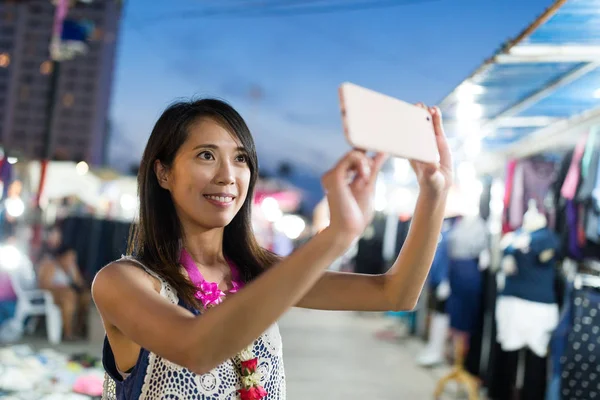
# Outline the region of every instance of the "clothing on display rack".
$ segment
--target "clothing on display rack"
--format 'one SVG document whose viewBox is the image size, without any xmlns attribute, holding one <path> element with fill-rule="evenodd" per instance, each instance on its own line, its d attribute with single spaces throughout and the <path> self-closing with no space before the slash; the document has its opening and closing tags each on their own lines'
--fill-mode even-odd
<svg viewBox="0 0 600 400">
<path fill-rule="evenodd" d="M 478 216 L 467 216 L 458 220 L 448 236 L 448 249 L 450 257 L 449 270 L 450 295 L 447 302 L 447 310 L 450 317 L 450 324 L 452 328 L 460 332 L 471 333 L 476 325 L 480 313 L 482 286 L 482 276 L 479 264 L 479 256 L 487 247 L 488 240 L 485 222 Z"/>
<path fill-rule="evenodd" d="M 507 163 L 505 181 L 505 187 L 503 201 L 503 209 L 504 211 L 502 215 L 502 232 L 505 233 L 510 232 L 511 230 L 508 211 L 510 208 L 511 195 L 513 190 L 513 184 L 515 171 L 517 164 L 517 160 L 512 160 Z"/>
<path fill-rule="evenodd" d="M 405 242 L 410 228 L 411 223 L 411 219 L 404 220 L 400 219 L 396 230 L 396 242 L 394 252 L 393 254 L 396 255 L 399 253 Z M 395 256 L 394 259 L 395 261 Z"/>
<path fill-rule="evenodd" d="M 503 251 L 503 263 L 514 263 L 516 268 L 513 274 L 506 277 L 506 281 L 501 294 L 507 296 L 545 304 L 556 304 L 556 295 L 553 289 L 556 273 L 556 260 L 555 255 L 558 249 L 559 241 L 555 234 L 547 228 L 543 228 L 530 232 L 519 228 L 508 240 L 507 245 Z"/>
<path fill-rule="evenodd" d="M 480 311 L 476 319 L 477 322 L 474 331 L 470 336 L 468 351 L 465 361 L 465 369 L 473 375 L 479 377 L 483 386 L 487 385 L 489 381 L 489 375 L 490 365 L 493 360 L 493 356 L 496 333 L 495 328 L 495 307 L 497 299 L 497 290 L 496 275 L 492 268 L 487 268 L 482 271 L 482 291 L 480 303 L 481 303 Z"/>
<path fill-rule="evenodd" d="M 490 207 L 491 199 L 491 194 L 493 181 L 490 176 L 483 179 L 483 188 L 482 193 L 480 197 L 479 208 L 479 213 L 482 219 L 487 221 L 489 219 L 491 211 Z"/>
<path fill-rule="evenodd" d="M 450 259 L 448 247 L 448 236 L 455 221 L 455 218 L 445 219 L 442 230 L 432 265 L 428 276 L 426 289 L 431 293 L 432 299 L 429 303 L 434 307 L 431 311 L 427 345 L 424 349 L 417 357 L 417 364 L 426 367 L 430 367 L 444 362 L 445 358 L 445 346 L 449 328 L 449 317 L 446 312 L 447 299 L 450 293 L 450 289 L 448 281 L 448 276 L 450 265 Z"/>
<path fill-rule="evenodd" d="M 385 215 L 377 214 L 370 225 L 366 228 L 364 233 L 358 242 L 357 252 L 354 258 L 354 262 L 355 266 L 354 271 L 358 273 L 375 275 L 384 273 L 386 268 L 383 256 L 383 243 L 386 221 Z"/>
<path fill-rule="evenodd" d="M 449 241 L 449 236 L 456 219 L 446 219 L 443 225 L 433 262 L 428 275 L 427 282 L 428 287 L 433 291 L 436 291 L 440 284 L 447 282 L 448 278 L 450 264 Z"/>
<path fill-rule="evenodd" d="M 542 155 L 523 160 L 513 160 L 507 164 L 502 230 L 500 270 L 496 275 L 498 296 L 485 305 L 487 316 L 492 322 L 485 335 L 493 337 L 491 349 L 483 356 L 490 362 L 480 374 L 490 399 L 500 400 L 517 399 L 547 400 L 600 398 L 600 370 L 596 371 L 600 357 L 600 331 L 598 319 L 600 298 L 600 276 L 594 282 L 599 285 L 594 288 L 591 281 L 574 290 L 567 265 L 573 260 L 581 265 L 591 263 L 600 255 L 599 225 L 600 211 L 600 166 L 600 131 L 597 127 L 581 135 L 575 148 L 561 156 L 562 160 L 553 160 L 554 155 Z M 544 223 L 535 225 L 528 216 L 531 206 L 530 200 L 535 200 L 534 220 Z"/>
<path fill-rule="evenodd" d="M 564 158 L 557 173 L 556 179 L 552 186 L 553 202 L 555 208 L 556 230 L 561 239 L 561 257 L 568 257 L 578 260 L 597 256 L 600 252 L 600 134 L 599 127 L 595 127 L 587 134 L 581 136 L 574 150 L 568 153 Z"/>
<path fill-rule="evenodd" d="M 559 313 L 555 291 L 556 269 L 556 255 L 559 245 L 559 240 L 547 226 L 548 222 L 546 216 L 539 211 L 535 199 L 530 199 L 527 211 L 522 217 L 522 227 L 504 236 L 500 243 L 502 254 L 500 277 L 505 277 L 499 280 L 499 295 L 495 306 L 496 340 L 498 346 L 494 352 L 493 371 L 489 392 L 492 399 L 544 399 L 546 394 L 547 353 L 551 335 L 558 323 Z"/>
<path fill-rule="evenodd" d="M 505 205 L 503 217 L 503 233 L 507 233 L 516 229 L 522 225 L 522 220 L 529 200 L 535 200 L 541 213 L 545 214 L 549 217 L 553 214 L 549 208 L 546 200 L 550 187 L 556 178 L 556 167 L 555 162 L 551 160 L 547 160 L 542 157 L 532 157 L 528 159 L 513 161 L 509 164 L 507 175 L 506 188 L 504 201 Z M 550 222 L 550 226 L 554 226 L 553 215 Z"/>
<path fill-rule="evenodd" d="M 385 226 L 383 236 L 382 252 L 385 263 L 391 266 L 396 259 L 401 248 L 402 248 L 407 237 L 411 221 L 410 219 L 405 220 L 393 213 L 386 216 Z"/>
<path fill-rule="evenodd" d="M 490 385 L 488 388 L 488 398 L 491 400 L 511 400 L 515 399 L 526 400 L 544 400 L 546 395 L 547 375 L 547 361 L 546 357 L 539 357 L 530 350 L 526 349 L 507 352 L 505 351 L 496 351 L 493 374 Z"/>
<path fill-rule="evenodd" d="M 62 235 L 64 244 L 73 248 L 77 254 L 79 266 L 85 279 L 90 283 L 93 278 L 100 269 L 115 259 L 119 258 L 126 253 L 127 245 L 127 240 L 130 228 L 130 223 L 108 220 L 98 219 L 91 216 L 74 216 L 66 218 L 62 223 L 61 226 Z M 83 232 L 87 233 L 84 235 L 80 234 Z"/>
<path fill-rule="evenodd" d="M 600 266 L 600 262 L 593 260 L 586 260 L 578 266 L 582 272 L 577 273 L 572 284 L 565 288 L 565 304 L 558 327 L 553 334 L 551 344 L 551 376 L 546 400 L 560 400 L 591 399 L 600 398 Z"/>
<path fill-rule="evenodd" d="M 600 293 L 593 290 L 582 290 L 576 292 L 574 301 L 573 316 L 573 327 L 568 337 L 567 348 L 562 360 L 561 395 L 562 400 L 591 399 L 600 398 L 600 336 L 599 332 L 600 320 Z"/>
</svg>

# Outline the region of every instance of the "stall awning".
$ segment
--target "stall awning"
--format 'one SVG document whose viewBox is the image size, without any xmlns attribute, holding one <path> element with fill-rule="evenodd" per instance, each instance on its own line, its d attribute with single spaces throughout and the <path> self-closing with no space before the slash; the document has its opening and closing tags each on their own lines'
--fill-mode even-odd
<svg viewBox="0 0 600 400">
<path fill-rule="evenodd" d="M 506 44 L 446 97 L 440 104 L 446 120 L 448 134 L 453 140 L 458 153 L 471 152 L 474 146 L 467 146 L 471 141 L 480 146 L 484 152 L 498 152 L 515 145 L 535 133 L 562 124 L 569 120 L 600 111 L 600 0 L 558 0 L 516 38 Z"/>
</svg>

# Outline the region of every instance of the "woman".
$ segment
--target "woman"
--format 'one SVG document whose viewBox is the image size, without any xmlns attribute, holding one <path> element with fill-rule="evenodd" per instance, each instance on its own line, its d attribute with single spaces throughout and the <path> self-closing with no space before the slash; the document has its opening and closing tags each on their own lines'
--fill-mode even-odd
<svg viewBox="0 0 600 400">
<path fill-rule="evenodd" d="M 45 239 L 42 243 L 42 245 L 37 258 L 38 263 L 43 261 L 46 257 L 52 257 L 54 253 L 63 243 L 62 233 L 60 229 L 56 224 L 47 229 Z"/>
<path fill-rule="evenodd" d="M 79 270 L 75 251 L 67 246 L 61 244 L 58 248 L 47 254 L 41 261 L 38 273 L 38 284 L 40 288 L 51 292 L 55 303 L 59 306 L 62 315 L 64 340 L 72 341 L 79 337 L 84 336 L 87 319 L 87 314 L 91 298 L 88 288 Z"/>
<path fill-rule="evenodd" d="M 292 306 L 326 310 L 408 310 L 414 307 L 430 267 L 440 231 L 451 174 L 451 160 L 438 109 L 428 109 L 433 117 L 441 159 L 440 165 L 413 163 L 421 188 L 410 235 L 394 267 L 386 275 L 374 276 L 326 272 L 327 266 L 341 256 L 371 220 L 375 179 L 385 158 L 381 153 L 371 159 L 358 150 L 348 153 L 322 179 L 331 211 L 330 225 L 284 260 L 258 246 L 251 227 L 251 209 L 258 164 L 253 139 L 243 119 L 232 107 L 218 100 L 207 99 L 173 104 L 163 113 L 152 131 L 142 158 L 138 178 L 140 205 L 139 223 L 132 237 L 130 250 L 134 255 L 112 263 L 98 272 L 91 290 L 107 331 L 103 360 L 108 376 L 104 398 L 133 399 L 177 398 L 182 399 L 285 399 L 285 381 L 279 332 L 275 321 Z"/>
</svg>

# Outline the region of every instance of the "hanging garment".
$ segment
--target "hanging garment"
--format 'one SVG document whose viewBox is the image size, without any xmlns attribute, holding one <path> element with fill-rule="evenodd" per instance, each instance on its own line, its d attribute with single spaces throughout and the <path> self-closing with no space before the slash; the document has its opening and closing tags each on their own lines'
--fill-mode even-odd
<svg viewBox="0 0 600 400">
<path fill-rule="evenodd" d="M 512 231 L 521 225 L 523 216 L 526 209 L 524 197 L 524 171 L 522 162 L 519 162 L 515 168 L 513 180 L 512 190 L 509 208 L 509 225 Z"/>
<path fill-rule="evenodd" d="M 451 290 L 451 294 L 447 301 L 447 311 L 450 316 L 450 324 L 453 329 L 463 332 L 472 333 L 476 326 L 479 316 L 481 307 L 482 275 L 477 258 L 469 259 L 451 259 L 449 266 L 449 279 Z"/>
<path fill-rule="evenodd" d="M 561 400 L 600 399 L 600 294 L 592 289 L 584 289 L 575 291 L 573 305 L 573 325 L 569 335 L 565 353 L 561 360 Z"/>
<path fill-rule="evenodd" d="M 561 396 L 560 383 L 561 385 L 562 363 L 565 361 L 564 356 L 569 334 L 573 325 L 572 317 L 573 303 L 573 285 L 565 285 L 564 290 L 564 305 L 562 309 L 559 322 L 557 327 L 552 334 L 549 348 L 550 354 L 550 379 L 547 391 L 546 400 L 560 400 Z"/>
<path fill-rule="evenodd" d="M 568 248 L 568 255 L 577 260 L 583 258 L 581 248 L 579 247 L 578 240 L 577 228 L 578 220 L 578 212 L 576 203 L 572 200 L 568 200 L 566 203 L 566 221 L 567 225 L 566 230 L 566 237 Z"/>
<path fill-rule="evenodd" d="M 465 357 L 464 364 L 465 370 L 475 377 L 479 377 L 482 381 L 483 385 L 488 381 L 489 375 L 488 373 L 489 369 L 491 354 L 491 349 L 487 347 L 494 341 L 495 334 L 492 327 L 495 324 L 488 325 L 490 315 L 493 320 L 493 305 L 496 300 L 496 283 L 491 268 L 487 268 L 481 271 L 482 287 L 479 302 L 480 303 L 479 312 L 474 318 L 475 322 L 474 328 L 469 337 L 468 351 Z"/>
<path fill-rule="evenodd" d="M 597 231 L 598 236 L 600 236 L 600 221 L 597 220 L 600 218 L 600 159 L 596 168 L 596 181 L 594 189 L 592 193 L 592 204 L 591 208 L 595 211 L 597 217 L 596 221 L 598 226 Z M 595 241 L 598 242 L 598 240 Z"/>
<path fill-rule="evenodd" d="M 600 178 L 599 174 L 600 162 L 600 139 L 599 141 L 600 131 L 594 131 L 590 139 L 594 146 L 590 151 L 589 162 L 587 168 L 587 172 L 579 189 L 577 199 L 585 208 L 582 213 L 584 225 L 583 239 L 584 245 L 586 240 L 600 245 L 600 209 L 596 200 L 596 194 L 600 199 Z"/>
<path fill-rule="evenodd" d="M 487 247 L 488 241 L 488 236 L 485 222 L 479 217 L 464 217 L 457 221 L 448 236 L 448 248 L 451 259 L 460 260 L 478 258 L 482 251 Z"/>
<path fill-rule="evenodd" d="M 450 316 L 450 323 L 452 328 L 462 332 L 471 333 L 475 327 L 480 313 L 481 303 L 482 277 L 478 260 L 480 254 L 487 246 L 487 229 L 484 221 L 478 217 L 464 217 L 456 222 L 454 226 L 448 234 L 448 250 L 450 258 L 449 269 L 449 280 L 451 292 L 447 302 L 447 310 Z"/>
<path fill-rule="evenodd" d="M 484 180 L 483 190 L 480 197 L 479 208 L 479 213 L 482 219 L 487 220 L 489 219 L 491 211 L 490 209 L 491 195 L 491 190 L 493 181 L 490 177 Z"/>
<path fill-rule="evenodd" d="M 547 378 L 547 359 L 544 357 L 539 357 L 529 350 L 524 350 L 508 352 L 496 350 L 495 365 L 488 394 L 489 400 L 511 400 L 515 399 L 526 400 L 544 400 L 546 392 Z M 521 377 L 518 376 L 522 373 Z"/>
<path fill-rule="evenodd" d="M 429 286 L 435 290 L 438 286 L 441 283 L 448 280 L 450 264 L 450 259 L 449 255 L 447 234 L 441 233 L 440 237 L 434 258 L 427 280 Z"/>
<path fill-rule="evenodd" d="M 552 207 L 554 211 L 554 224 L 553 228 L 554 230 L 560 238 L 560 254 L 559 258 L 562 259 L 569 254 L 568 228 L 566 206 L 566 200 L 561 195 L 561 189 L 572 161 L 574 151 L 572 150 L 567 152 L 561 161 L 556 175 L 556 179 L 550 187 L 549 196 L 552 202 Z"/>
<path fill-rule="evenodd" d="M 507 163 L 507 167 L 505 183 L 505 188 L 503 202 L 504 208 L 503 206 L 502 223 L 502 232 L 505 233 L 510 232 L 511 230 L 509 222 L 509 211 L 512 192 L 513 182 L 515 169 L 517 164 L 517 160 L 513 160 Z"/>
<path fill-rule="evenodd" d="M 506 277 L 506 283 L 502 292 L 502 296 L 511 296 L 534 302 L 549 304 L 556 304 L 556 295 L 554 289 L 556 274 L 556 253 L 559 247 L 559 240 L 553 232 L 546 228 L 542 228 L 533 232 L 527 232 L 521 229 L 515 231 L 513 240 L 503 251 L 503 256 L 513 256 L 516 263 L 517 273 Z M 540 259 L 547 250 L 553 252 L 549 259 Z"/>
<path fill-rule="evenodd" d="M 526 208 L 529 200 L 535 200 L 539 212 L 547 215 L 548 208 L 546 206 L 546 200 L 549 194 L 550 188 L 556 177 L 557 173 L 556 163 L 552 161 L 548 161 L 543 159 L 528 159 L 521 162 L 523 170 L 524 195 L 523 198 L 524 202 L 523 207 Z"/>
<path fill-rule="evenodd" d="M 523 348 L 528 348 L 540 357 L 545 357 L 547 353 L 548 347 L 552 333 L 558 324 L 559 316 L 558 304 L 550 304 L 530 301 L 511 296 L 500 296 L 497 301 L 496 308 L 497 340 L 504 351 L 510 351 L 519 350 Z"/>
<path fill-rule="evenodd" d="M 590 130 L 589 136 L 587 140 L 586 147 L 583 154 L 581 164 L 581 176 L 584 181 L 588 176 L 592 166 L 593 154 L 597 146 L 598 136 L 598 127 L 595 127 Z"/>
<path fill-rule="evenodd" d="M 587 210 L 586 218 L 585 235 L 587 240 L 596 244 L 600 244 L 600 213 L 595 210 L 592 206 L 589 206 Z"/>
<path fill-rule="evenodd" d="M 586 222 L 585 220 L 587 212 L 586 211 L 586 206 L 583 204 L 578 204 L 578 209 L 577 232 L 577 243 L 580 248 L 584 248 L 586 246 L 587 238 L 586 240 L 585 227 Z"/>
<path fill-rule="evenodd" d="M 577 144 L 574 151 L 573 156 L 568 172 L 561 189 L 561 196 L 568 200 L 573 200 L 575 196 L 579 182 L 580 176 L 580 166 L 587 142 L 588 134 L 582 135 Z"/>
<path fill-rule="evenodd" d="M 591 201 L 594 189 L 596 185 L 598 168 L 598 164 L 600 157 L 600 141 L 597 140 L 597 137 L 600 133 L 595 132 L 590 135 L 582 163 L 581 175 L 582 181 L 577 192 L 577 201 L 581 203 L 587 203 Z"/>
<path fill-rule="evenodd" d="M 364 234 L 360 239 L 358 243 L 357 253 L 355 257 L 355 272 L 358 273 L 374 275 L 381 274 L 386 272 L 385 263 L 383 257 L 383 237 L 386 223 L 386 219 L 378 215 L 366 230 Z"/>
</svg>

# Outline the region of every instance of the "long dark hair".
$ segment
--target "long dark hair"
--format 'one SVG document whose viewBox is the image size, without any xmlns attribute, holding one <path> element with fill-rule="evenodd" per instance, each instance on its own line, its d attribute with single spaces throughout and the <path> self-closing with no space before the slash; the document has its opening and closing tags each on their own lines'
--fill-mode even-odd
<svg viewBox="0 0 600 400">
<path fill-rule="evenodd" d="M 247 282 L 257 277 L 266 268 L 271 266 L 278 260 L 277 256 L 259 245 L 252 229 L 251 212 L 254 190 L 258 175 L 258 162 L 254 141 L 247 125 L 239 113 L 227 103 L 214 99 L 175 102 L 165 110 L 156 123 L 148 140 L 141 162 L 138 174 L 138 194 L 140 199 L 139 220 L 132 227 L 129 240 L 128 253 L 133 256 L 172 285 L 182 299 L 190 305 L 200 306 L 194 296 L 196 289 L 181 272 L 179 261 L 183 233 L 170 192 L 160 186 L 154 170 L 155 161 L 159 160 L 167 168 L 171 167 L 177 153 L 187 138 L 189 128 L 200 119 L 209 118 L 222 125 L 238 138 L 248 154 L 248 162 L 251 173 L 247 197 L 240 210 L 224 230 L 223 245 L 224 256 L 238 267 L 242 279 Z"/>
</svg>

